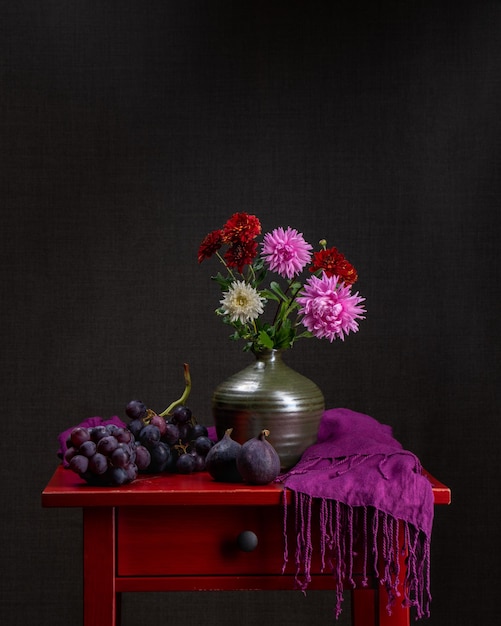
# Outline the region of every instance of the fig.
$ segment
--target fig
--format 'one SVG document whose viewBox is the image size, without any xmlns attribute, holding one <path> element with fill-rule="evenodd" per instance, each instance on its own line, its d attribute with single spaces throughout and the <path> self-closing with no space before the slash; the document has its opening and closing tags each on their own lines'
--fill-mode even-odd
<svg viewBox="0 0 501 626">
<path fill-rule="evenodd" d="M 237 468 L 237 457 L 242 447 L 242 445 L 231 438 L 232 429 L 230 427 L 225 433 L 221 439 L 211 447 L 206 457 L 205 464 L 206 469 L 215 481 L 222 482 L 242 482 L 242 477 Z"/>
<path fill-rule="evenodd" d="M 269 435 L 269 430 L 262 430 L 258 436 L 247 441 L 242 445 L 237 457 L 237 468 L 244 481 L 251 484 L 260 485 L 271 483 L 280 473 L 280 459 L 274 447 L 266 439 Z"/>
</svg>

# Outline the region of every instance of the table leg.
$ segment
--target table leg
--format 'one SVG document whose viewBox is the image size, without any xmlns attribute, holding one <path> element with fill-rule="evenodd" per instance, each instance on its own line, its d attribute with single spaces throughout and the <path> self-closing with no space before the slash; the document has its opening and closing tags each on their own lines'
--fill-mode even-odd
<svg viewBox="0 0 501 626">
<path fill-rule="evenodd" d="M 379 592 L 379 617 L 378 626 L 410 626 L 410 612 L 408 608 L 405 608 L 398 604 L 392 609 L 391 615 L 389 615 L 386 608 L 387 600 L 386 592 L 384 590 L 382 585 L 381 587 L 382 591 Z"/>
<path fill-rule="evenodd" d="M 352 626 L 376 626 L 376 593 L 374 589 L 370 588 L 359 588 L 352 589 L 351 594 L 351 602 Z"/>
<path fill-rule="evenodd" d="M 84 579 L 83 590 L 84 612 L 84 626 L 119 626 L 117 619 L 117 596 L 115 586 L 116 543 L 115 538 L 115 511 L 113 507 L 86 507 L 83 512 L 83 531 L 84 535 L 83 574 Z"/>
</svg>

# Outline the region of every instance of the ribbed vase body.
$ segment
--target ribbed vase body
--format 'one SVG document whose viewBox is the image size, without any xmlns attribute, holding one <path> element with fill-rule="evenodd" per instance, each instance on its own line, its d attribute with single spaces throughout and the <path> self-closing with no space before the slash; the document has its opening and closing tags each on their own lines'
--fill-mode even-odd
<svg viewBox="0 0 501 626">
<path fill-rule="evenodd" d="M 257 354 L 254 362 L 219 385 L 214 392 L 212 400 L 212 410 L 218 438 L 222 437 L 227 429 L 232 428 L 232 438 L 241 443 L 258 435 L 261 430 L 266 429 L 270 431 L 268 440 L 275 448 L 281 460 L 281 467 L 283 471 L 288 469 L 297 463 L 305 450 L 316 441 L 320 420 L 325 407 L 323 394 L 316 384 L 284 363 L 281 350 L 270 350 Z"/>
</svg>

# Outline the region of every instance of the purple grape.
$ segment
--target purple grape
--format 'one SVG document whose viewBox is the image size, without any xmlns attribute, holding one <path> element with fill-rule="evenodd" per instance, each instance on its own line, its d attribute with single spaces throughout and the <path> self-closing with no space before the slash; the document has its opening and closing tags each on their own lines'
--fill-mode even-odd
<svg viewBox="0 0 501 626">
<path fill-rule="evenodd" d="M 111 453 L 110 458 L 111 464 L 115 467 L 119 467 L 126 468 L 130 461 L 130 453 L 124 448 L 118 447 Z"/>
<path fill-rule="evenodd" d="M 111 435 L 107 435 L 109 436 L 104 437 L 98 441 L 97 446 L 97 451 L 107 456 L 109 456 L 118 446 L 118 441 Z"/>
<path fill-rule="evenodd" d="M 142 471 L 146 470 L 149 466 L 151 461 L 151 456 L 149 450 L 145 446 L 141 445 L 137 445 L 135 450 L 136 454 L 136 458 L 135 462 L 139 470 Z"/>
<path fill-rule="evenodd" d="M 108 433 L 105 426 L 100 425 L 93 427 L 90 431 L 91 439 L 96 443 L 101 439 L 109 435 L 108 434 Z"/>
<path fill-rule="evenodd" d="M 84 442 L 88 441 L 91 437 L 88 429 L 83 427 L 75 427 L 71 432 L 70 439 L 74 447 L 79 448 Z"/>
<path fill-rule="evenodd" d="M 130 444 L 119 443 L 118 449 L 119 448 L 123 448 L 128 454 L 131 462 L 135 463 L 136 457 L 136 444 L 131 442 Z"/>
<path fill-rule="evenodd" d="M 139 437 L 140 443 L 150 449 L 157 445 L 160 440 L 160 431 L 156 426 L 152 425 L 147 425 L 140 431 Z"/>
<path fill-rule="evenodd" d="M 168 445 L 162 442 L 158 442 L 153 448 L 150 448 L 151 461 L 148 469 L 152 473 L 159 473 L 165 471 L 168 464 L 170 460 L 171 454 L 170 449 Z"/>
<path fill-rule="evenodd" d="M 179 473 L 184 474 L 189 474 L 194 472 L 196 467 L 196 462 L 194 458 L 191 454 L 182 454 L 178 459 L 176 463 L 176 469 Z"/>
<path fill-rule="evenodd" d="M 141 431 L 145 424 L 144 423 L 141 419 L 134 419 L 128 424 L 128 429 L 131 433 L 134 438 L 138 440 L 140 432 Z"/>
<path fill-rule="evenodd" d="M 79 448 L 79 454 L 81 454 L 89 458 L 93 456 L 96 452 L 97 447 L 95 442 L 91 440 L 89 440 L 82 443 L 82 444 Z"/>
<path fill-rule="evenodd" d="M 135 463 L 131 463 L 124 469 L 126 469 L 127 477 L 127 481 L 130 482 L 134 481 L 138 476 L 139 471 L 137 466 Z"/>
<path fill-rule="evenodd" d="M 189 423 L 183 423 L 178 425 L 179 433 L 179 437 L 183 443 L 190 441 L 192 437 L 191 438 L 192 425 Z"/>
<path fill-rule="evenodd" d="M 165 433 L 166 429 L 166 422 L 165 418 L 156 414 L 152 415 L 148 423 L 155 426 L 159 429 L 161 436 Z"/>
<path fill-rule="evenodd" d="M 208 431 L 207 427 L 201 424 L 196 424 L 194 425 L 193 425 L 191 434 L 193 439 L 197 439 L 199 437 L 207 437 L 208 435 Z"/>
<path fill-rule="evenodd" d="M 75 448 L 71 446 L 67 448 L 66 452 L 64 454 L 64 459 L 69 465 L 70 460 L 76 455 L 78 454 L 78 449 Z"/>
<path fill-rule="evenodd" d="M 140 419 L 144 417 L 147 412 L 147 407 L 142 401 L 138 400 L 131 400 L 126 406 L 125 411 L 128 417 L 132 419 Z"/>
<path fill-rule="evenodd" d="M 162 436 L 162 440 L 169 445 L 173 445 L 179 442 L 180 437 L 179 428 L 177 425 L 167 421 L 166 426 L 166 431 Z"/>
<path fill-rule="evenodd" d="M 107 472 L 107 477 L 110 483 L 117 486 L 122 485 L 128 482 L 128 478 L 127 473 L 125 469 L 120 467 L 110 467 Z"/>
<path fill-rule="evenodd" d="M 180 455 L 180 453 L 176 446 L 172 446 L 171 448 L 170 446 L 170 458 L 164 470 L 164 471 L 172 473 L 176 473 L 176 467 L 177 461 Z"/>
<path fill-rule="evenodd" d="M 123 443 L 129 443 L 133 440 L 133 435 L 129 429 L 120 427 L 114 434 L 114 435 L 118 442 Z"/>
<path fill-rule="evenodd" d="M 196 438 L 194 442 L 194 447 L 197 453 L 201 456 L 205 457 L 213 445 L 213 443 L 208 437 L 204 436 L 199 436 L 201 437 Z"/>
<path fill-rule="evenodd" d="M 71 470 L 79 474 L 83 474 L 87 471 L 89 463 L 89 459 L 83 455 L 77 454 L 70 461 L 69 466 Z"/>
<path fill-rule="evenodd" d="M 172 416 L 171 421 L 178 424 L 184 424 L 190 421 L 192 417 L 192 410 L 185 406 L 177 406 L 172 412 Z"/>
<path fill-rule="evenodd" d="M 97 475 L 101 475 L 105 473 L 108 468 L 108 462 L 107 457 L 99 453 L 97 453 L 89 459 L 89 463 L 88 468 L 91 473 Z"/>
<path fill-rule="evenodd" d="M 204 471 L 205 469 L 205 456 L 201 455 L 196 452 L 192 452 L 191 455 L 192 457 L 195 461 L 195 467 L 194 471 Z"/>
</svg>

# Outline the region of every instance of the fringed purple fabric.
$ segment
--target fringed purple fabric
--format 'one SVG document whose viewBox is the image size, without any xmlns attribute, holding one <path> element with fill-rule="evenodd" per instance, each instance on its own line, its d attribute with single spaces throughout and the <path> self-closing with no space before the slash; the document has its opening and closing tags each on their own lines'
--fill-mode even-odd
<svg viewBox="0 0 501 626">
<path fill-rule="evenodd" d="M 294 495 L 290 505 L 284 496 L 284 572 L 289 560 L 289 539 L 287 529 L 288 508 L 293 505 L 295 516 L 295 562 L 297 587 L 305 592 L 309 586 L 314 548 L 318 549 L 322 571 L 332 571 L 336 595 L 335 618 L 341 614 L 344 590 L 356 587 L 356 578 L 362 586 L 368 586 L 369 576 L 376 576 L 388 594 L 387 610 L 390 614 L 400 596 L 399 586 L 403 589 L 402 605 L 415 608 L 417 618 L 429 617 L 431 600 L 430 583 L 430 546 L 433 517 L 433 495 L 430 483 L 421 473 L 421 464 L 414 454 L 403 449 L 400 443 L 393 438 L 391 427 L 381 424 L 371 417 L 346 409 L 333 409 L 325 412 L 322 419 L 317 442 L 306 451 L 297 465 L 278 478 Z M 313 524 L 319 525 L 319 544 L 314 546 L 312 535 L 316 533 Z M 406 553 L 405 575 L 400 566 L 401 556 Z M 355 560 L 359 569 L 355 572 Z"/>
</svg>

